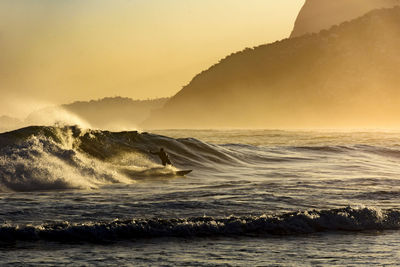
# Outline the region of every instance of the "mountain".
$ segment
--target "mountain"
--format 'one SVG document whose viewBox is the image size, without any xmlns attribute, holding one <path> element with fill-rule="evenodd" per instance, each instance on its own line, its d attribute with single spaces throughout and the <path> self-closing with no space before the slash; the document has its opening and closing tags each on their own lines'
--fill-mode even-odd
<svg viewBox="0 0 400 267">
<path fill-rule="evenodd" d="M 323 29 L 327 29 L 334 25 L 357 18 L 374 9 L 394 7 L 393 6 L 400 4 L 400 0 L 306 0 L 306 1 L 296 20 L 294 28 L 291 34 L 291 38 L 296 37 L 309 33 L 316 33 Z"/>
<path fill-rule="evenodd" d="M 163 108 L 154 112 L 151 117 L 142 124 L 142 128 L 256 128 L 354 127 L 398 127 L 400 114 L 400 54 L 397 50 L 400 46 L 400 6 L 389 9 L 376 10 L 350 22 L 346 22 L 315 34 L 284 40 L 254 48 L 249 48 L 229 56 L 207 70 L 199 74 L 187 85 L 167 102 Z"/>
<path fill-rule="evenodd" d="M 71 124 L 78 124 L 90 127 L 111 130 L 132 129 L 136 129 L 137 125 L 147 118 L 154 109 L 158 109 L 164 105 L 168 98 L 164 98 L 149 100 L 134 100 L 129 98 L 117 97 L 109 97 L 98 100 L 84 101 L 74 102 L 70 104 L 46 108 L 32 113 L 25 119 L 25 124 L 29 125 L 36 124 L 51 125 L 57 122 Z"/>
</svg>

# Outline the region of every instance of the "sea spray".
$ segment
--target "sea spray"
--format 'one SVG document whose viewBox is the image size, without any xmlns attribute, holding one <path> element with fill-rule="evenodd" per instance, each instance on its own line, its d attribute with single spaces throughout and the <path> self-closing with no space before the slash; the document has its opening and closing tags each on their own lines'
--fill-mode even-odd
<svg viewBox="0 0 400 267">
<path fill-rule="evenodd" d="M 133 181 L 115 171 L 112 167 L 97 159 L 86 155 L 79 150 L 76 135 L 76 128 L 72 127 L 59 128 L 53 127 L 45 129 L 42 127 L 37 127 L 40 131 L 35 134 L 24 136 L 24 130 L 18 131 L 11 135 L 11 138 L 3 138 L 3 143 L 4 147 L 0 149 L 0 180 L 2 191 L 25 191 L 48 190 L 71 189 L 77 188 L 86 189 L 91 189 L 96 188 L 100 185 L 123 182 L 124 183 L 132 183 Z M 32 131 L 28 127 L 26 131 Z"/>
</svg>

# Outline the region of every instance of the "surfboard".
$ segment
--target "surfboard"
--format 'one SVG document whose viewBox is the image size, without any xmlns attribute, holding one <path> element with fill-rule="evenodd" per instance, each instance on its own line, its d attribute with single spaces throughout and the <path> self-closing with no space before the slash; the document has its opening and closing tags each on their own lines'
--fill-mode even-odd
<svg viewBox="0 0 400 267">
<path fill-rule="evenodd" d="M 185 176 L 185 175 L 190 173 L 191 172 L 193 171 L 191 170 L 179 170 L 181 171 L 176 171 L 176 175 L 179 176 Z"/>
</svg>

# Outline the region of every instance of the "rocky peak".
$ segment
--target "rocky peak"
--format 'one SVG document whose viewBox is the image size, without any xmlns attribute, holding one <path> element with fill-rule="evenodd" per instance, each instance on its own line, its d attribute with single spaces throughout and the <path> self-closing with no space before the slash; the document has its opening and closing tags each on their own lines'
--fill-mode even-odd
<svg viewBox="0 0 400 267">
<path fill-rule="evenodd" d="M 309 33 L 316 33 L 324 29 L 327 29 L 334 25 L 340 24 L 340 23 L 354 19 L 361 16 L 374 9 L 394 7 L 396 5 L 400 5 L 400 0 L 306 0 L 306 1 L 296 20 L 295 25 L 290 37 L 297 37 Z"/>
</svg>

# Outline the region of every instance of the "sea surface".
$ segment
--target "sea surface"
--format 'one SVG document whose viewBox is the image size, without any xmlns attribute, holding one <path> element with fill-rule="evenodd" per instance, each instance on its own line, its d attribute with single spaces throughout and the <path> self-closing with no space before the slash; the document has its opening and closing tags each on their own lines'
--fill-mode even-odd
<svg viewBox="0 0 400 267">
<path fill-rule="evenodd" d="M 147 132 L 117 132 L 83 129 L 76 126 L 54 127 L 35 126 L 0 134 L 0 266 L 7 266 L 291 266 L 397 266 L 400 261 L 400 132 L 360 131 L 201 130 L 174 130 Z M 164 147 L 175 166 L 163 167 L 157 157 L 148 152 Z M 194 170 L 184 177 L 176 175 L 177 170 Z"/>
</svg>

